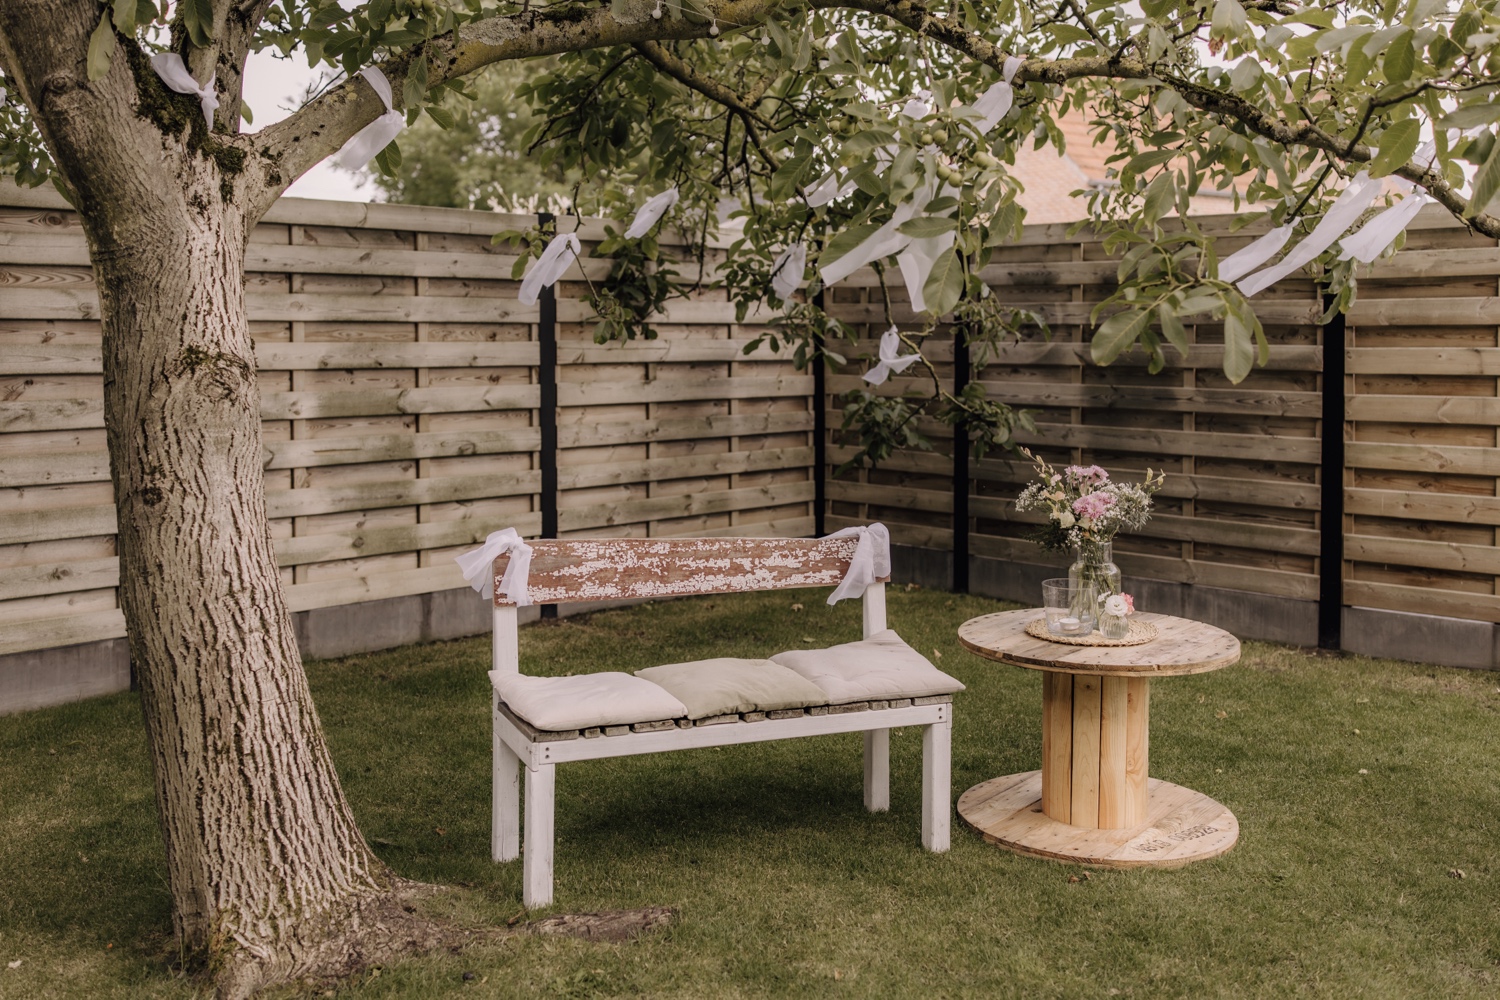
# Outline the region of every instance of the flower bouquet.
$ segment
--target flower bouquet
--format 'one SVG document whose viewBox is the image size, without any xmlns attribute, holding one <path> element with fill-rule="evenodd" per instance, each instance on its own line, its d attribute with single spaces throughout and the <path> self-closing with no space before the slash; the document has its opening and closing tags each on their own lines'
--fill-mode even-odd
<svg viewBox="0 0 1500 1000">
<path fill-rule="evenodd" d="M 1060 471 L 1023 449 L 1037 470 L 1038 480 L 1028 485 L 1016 499 L 1017 510 L 1046 512 L 1047 521 L 1028 537 L 1047 551 L 1073 551 L 1076 559 L 1068 574 L 1076 582 L 1093 583 L 1101 606 L 1112 595 L 1121 594 L 1121 575 L 1112 560 L 1112 540 L 1118 532 L 1141 529 L 1150 517 L 1153 496 L 1164 485 L 1164 473 L 1148 469 L 1145 480 L 1138 484 L 1112 481 L 1108 472 L 1099 466 L 1068 466 Z"/>
</svg>

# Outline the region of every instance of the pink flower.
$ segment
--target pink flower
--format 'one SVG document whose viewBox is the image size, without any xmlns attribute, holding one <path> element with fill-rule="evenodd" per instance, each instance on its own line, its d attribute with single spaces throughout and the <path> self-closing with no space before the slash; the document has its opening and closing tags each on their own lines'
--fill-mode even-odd
<svg viewBox="0 0 1500 1000">
<path fill-rule="evenodd" d="M 1081 483 L 1097 485 L 1102 485 L 1109 481 L 1109 475 L 1106 470 L 1096 465 L 1085 467 L 1075 465 L 1066 467 L 1065 472 L 1069 478 Z"/>
<path fill-rule="evenodd" d="M 1119 594 L 1123 599 L 1127 608 L 1127 614 L 1133 614 L 1135 610 L 1132 595 L 1125 593 Z"/>
<path fill-rule="evenodd" d="M 1091 493 L 1080 497 L 1072 503 L 1073 512 L 1081 517 L 1095 521 L 1104 516 L 1115 503 L 1115 497 L 1109 493 Z"/>
</svg>

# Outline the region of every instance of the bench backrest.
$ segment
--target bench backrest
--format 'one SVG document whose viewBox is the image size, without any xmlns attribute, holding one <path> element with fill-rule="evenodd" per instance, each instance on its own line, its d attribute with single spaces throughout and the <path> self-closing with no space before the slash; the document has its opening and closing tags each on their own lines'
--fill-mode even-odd
<svg viewBox="0 0 1500 1000">
<path fill-rule="evenodd" d="M 859 540 L 853 536 L 827 539 L 729 538 L 640 539 L 636 538 L 533 540 L 528 591 L 533 604 L 613 600 L 833 586 L 842 581 Z M 505 571 L 509 556 L 496 558 L 493 569 L 497 583 Z M 500 594 L 496 586 L 496 607 L 509 606 L 513 603 Z"/>
</svg>

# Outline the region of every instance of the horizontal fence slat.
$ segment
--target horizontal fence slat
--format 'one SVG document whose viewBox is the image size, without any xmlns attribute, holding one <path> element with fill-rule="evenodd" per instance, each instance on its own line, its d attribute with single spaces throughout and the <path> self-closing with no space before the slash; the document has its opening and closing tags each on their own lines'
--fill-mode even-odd
<svg viewBox="0 0 1500 1000">
<path fill-rule="evenodd" d="M 1361 348 L 1346 349 L 1346 370 L 1351 374 L 1442 375 L 1446 376 L 1467 375 L 1493 376 L 1500 375 L 1500 348 L 1468 347 L 1414 348 L 1402 347 Z M 1425 322 L 1418 317 L 1411 322 L 1420 325 Z M 1489 321 L 1487 325 L 1500 323 L 1498 318 Z"/>
<path fill-rule="evenodd" d="M 261 415 L 266 420 L 336 418 L 341 417 L 534 409 L 540 404 L 540 386 L 529 385 L 497 385 L 484 388 L 462 388 L 354 389 L 322 392 L 314 391 L 263 393 Z"/>
<path fill-rule="evenodd" d="M 512 431 L 466 431 L 381 435 L 374 434 L 265 442 L 267 469 L 301 468 L 343 464 L 525 452 L 530 453 L 541 447 L 540 429 L 526 428 Z"/>
<path fill-rule="evenodd" d="M 808 481 L 738 489 L 699 492 L 681 496 L 672 496 L 570 507 L 563 506 L 558 513 L 559 532 L 573 532 L 596 528 L 632 524 L 663 518 L 689 517 L 811 501 L 814 497 L 814 483 Z"/>
<path fill-rule="evenodd" d="M 1350 514 L 1380 517 L 1500 526 L 1500 498 L 1417 491 L 1380 490 L 1361 488 L 1347 488 L 1345 492 L 1345 511 Z"/>
<path fill-rule="evenodd" d="M 1032 446 L 1065 446 L 1164 456 L 1198 456 L 1231 457 L 1256 460 L 1320 464 L 1322 447 L 1317 439 L 1267 435 L 1258 435 L 1079 425 L 1039 424 L 1037 432 L 1017 431 L 1016 440 Z"/>
<path fill-rule="evenodd" d="M 1357 394 L 1346 397 L 1345 414 L 1347 420 L 1387 423 L 1415 423 L 1500 426 L 1500 398 L 1488 397 L 1401 395 L 1392 394 Z"/>
<path fill-rule="evenodd" d="M 689 418 L 656 418 L 608 423 L 584 422 L 566 412 L 559 415 L 559 447 L 566 449 L 606 445 L 635 444 L 662 441 L 801 432 L 813 430 L 813 415 L 809 410 L 769 414 L 718 414 Z"/>
<path fill-rule="evenodd" d="M 122 638 L 126 635 L 124 613 L 117 609 L 66 616 L 19 621 L 0 625 L 0 655 Z"/>
<path fill-rule="evenodd" d="M 451 561 L 447 564 L 404 571 L 379 573 L 288 586 L 285 590 L 289 611 L 296 612 L 462 588 L 468 586 L 456 564 Z M 480 595 L 474 594 L 474 600 L 481 601 Z"/>
<path fill-rule="evenodd" d="M 727 475 L 760 471 L 806 468 L 811 476 L 813 448 L 802 448 L 718 453 L 646 460 L 638 462 L 611 464 L 596 463 L 580 466 L 564 466 L 558 469 L 558 481 L 560 489 L 575 489 L 643 482 L 664 482 L 673 480 Z"/>
<path fill-rule="evenodd" d="M 814 379 L 810 376 L 775 376 L 764 377 L 710 378 L 659 378 L 648 381 L 589 383 L 560 382 L 558 386 L 559 406 L 568 407 L 706 400 L 805 396 L 811 391 Z"/>
<path fill-rule="evenodd" d="M 1352 561 L 1391 564 L 1437 570 L 1500 576 L 1500 549 L 1492 545 L 1465 544 L 1421 539 L 1392 538 L 1346 533 L 1344 537 L 1344 559 Z"/>
<path fill-rule="evenodd" d="M 1494 622 L 1500 622 L 1500 596 L 1424 587 L 1396 585 L 1369 581 L 1347 580 L 1344 585 L 1344 601 L 1347 605 Z"/>
<path fill-rule="evenodd" d="M 266 498 L 269 517 L 278 518 L 341 512 L 535 494 L 540 490 L 540 471 L 516 473 L 442 477 L 354 484 L 343 486 L 266 490 Z"/>
<path fill-rule="evenodd" d="M 358 528 L 344 532 L 277 539 L 274 543 L 278 565 L 283 567 L 412 551 L 481 544 L 488 534 L 503 527 L 513 527 L 524 537 L 534 537 L 540 530 L 540 516 L 536 514 L 516 514 L 504 525 L 477 519 L 429 522 L 385 528 Z"/>
<path fill-rule="evenodd" d="M 1355 468 L 1443 473 L 1461 475 L 1500 476 L 1500 450 L 1488 447 L 1453 446 L 1433 444 L 1397 444 L 1358 442 L 1349 442 L 1345 445 L 1347 466 Z"/>
</svg>

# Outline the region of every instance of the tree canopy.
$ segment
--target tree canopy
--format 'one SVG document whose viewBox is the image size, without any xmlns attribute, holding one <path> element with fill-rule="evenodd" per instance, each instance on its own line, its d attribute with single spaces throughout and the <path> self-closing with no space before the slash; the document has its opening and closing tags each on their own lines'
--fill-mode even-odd
<svg viewBox="0 0 1500 1000">
<path fill-rule="evenodd" d="M 1034 325 L 1035 317 L 994 307 L 976 273 L 1025 221 L 1009 166 L 1020 143 L 1063 145 L 1058 116 L 1082 113 L 1113 150 L 1118 183 L 1091 196 L 1090 213 L 1121 257 L 1119 288 L 1099 313 L 1092 349 L 1101 364 L 1139 347 L 1159 369 L 1169 348 L 1187 349 L 1183 318 L 1207 315 L 1224 324 L 1226 374 L 1239 382 L 1268 348 L 1252 303 L 1218 274 L 1216 249 L 1191 221 L 1163 227 L 1201 188 L 1235 189 L 1246 224 L 1261 218 L 1309 231 L 1356 172 L 1403 178 L 1484 233 L 1500 235 L 1500 221 L 1486 211 L 1500 184 L 1494 4 L 1443 0 L 1394 0 L 1299 4 L 1286 0 L 1154 0 L 1139 5 L 1080 1 L 923 4 L 914 0 L 736 0 L 613 0 L 608 5 L 380 0 L 359 4 L 285 1 L 227 7 L 259 16 L 246 42 L 352 73 L 371 62 L 385 67 L 412 128 L 376 159 L 386 189 L 403 199 L 442 204 L 509 204 L 494 183 L 498 168 L 545 195 L 568 194 L 574 204 L 618 214 L 670 185 L 683 192 L 675 219 L 687 233 L 708 234 L 726 197 L 737 200 L 743 229 L 724 279 L 744 307 L 768 297 L 772 261 L 791 242 L 810 244 L 811 299 L 821 270 L 889 224 L 930 252 L 919 286 L 932 320 L 957 309 L 968 337 L 991 342 Z M 102 73 L 121 41 L 203 48 L 219 37 L 206 2 L 159 9 L 149 0 L 120 0 L 103 6 L 88 52 L 90 75 Z M 650 333 L 649 314 L 671 290 L 650 278 L 656 252 L 612 243 L 619 265 L 598 301 L 605 339 Z M 974 429 L 981 447 L 1006 441 L 1016 418 L 1002 402 L 947 396 L 935 383 L 926 410 Z M 852 401 L 851 417 L 871 433 L 868 456 L 877 459 L 909 437 L 910 402 L 864 393 Z M 800 300 L 772 337 L 792 344 L 801 363 L 831 349 L 839 329 Z M 46 173 L 46 154 L 24 114 L 9 114 L 0 160 L 26 184 Z M 994 85 L 1010 57 L 1017 91 L 1010 114 L 984 130 L 974 103 Z M 1332 247 L 1318 260 L 1337 309 L 1353 301 L 1355 264 Z M 346 86 L 249 142 L 263 149 L 349 95 Z M 491 63 L 561 53 L 475 82 L 470 72 Z M 327 132 L 292 159 L 296 171 L 333 145 Z M 821 182 L 840 189 L 831 202 L 808 197 Z M 422 147 L 421 157 L 402 157 L 403 141 Z M 914 350 L 924 333 L 912 330 L 902 338 Z"/>
</svg>

